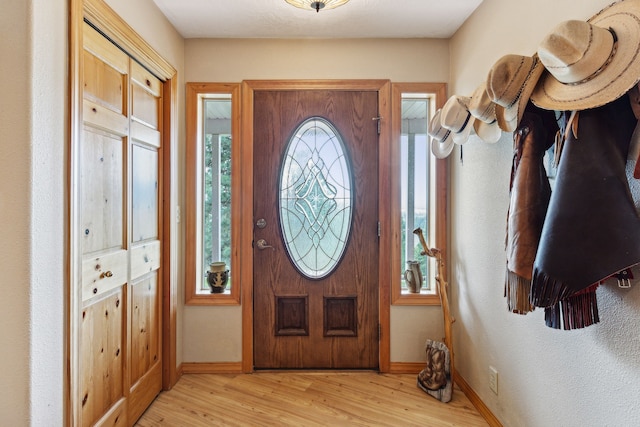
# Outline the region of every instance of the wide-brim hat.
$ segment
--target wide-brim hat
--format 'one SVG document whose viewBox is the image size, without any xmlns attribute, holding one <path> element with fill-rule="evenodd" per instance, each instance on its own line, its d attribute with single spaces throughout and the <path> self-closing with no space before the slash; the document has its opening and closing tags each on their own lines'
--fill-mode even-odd
<svg viewBox="0 0 640 427">
<path fill-rule="evenodd" d="M 507 132 L 513 132 L 521 119 L 530 97 L 544 69 L 537 55 L 527 56 L 508 54 L 500 58 L 493 66 L 488 74 L 486 84 L 488 95 L 496 105 L 496 115 L 501 129 Z"/>
<path fill-rule="evenodd" d="M 442 108 L 440 121 L 443 127 L 451 131 L 453 141 L 457 144 L 464 144 L 468 139 L 473 127 L 473 122 L 475 119 L 467 109 L 471 98 L 457 95 L 454 95 L 450 97 Z"/>
<path fill-rule="evenodd" d="M 640 0 L 622 0 L 605 8 L 587 21 L 566 21 L 558 25 L 541 43 L 538 49 L 538 54 L 547 71 L 542 76 L 531 98 L 532 102 L 542 108 L 556 110 L 582 110 L 601 106 L 621 97 L 640 80 Z"/>
<path fill-rule="evenodd" d="M 473 126 L 475 131 L 479 138 L 488 143 L 495 143 L 501 138 L 502 131 L 497 120 L 496 111 L 496 105 L 490 98 L 486 91 L 486 82 L 483 82 L 476 88 L 471 96 L 468 107 L 470 113 L 476 119 Z"/>
<path fill-rule="evenodd" d="M 431 150 L 434 156 L 438 159 L 443 159 L 449 156 L 453 150 L 455 144 L 451 138 L 444 141 L 440 141 L 434 138 L 431 142 Z"/>
<path fill-rule="evenodd" d="M 502 131 L 499 126 L 497 121 L 489 123 L 476 119 L 474 122 L 473 127 L 476 134 L 483 142 L 491 144 L 495 143 L 499 140 L 502 135 Z"/>
<path fill-rule="evenodd" d="M 436 158 L 441 159 L 448 157 L 451 153 L 454 147 L 454 144 L 450 130 L 443 127 L 441 121 L 441 109 L 438 109 L 429 123 L 429 127 L 428 134 L 432 137 L 431 146 L 431 151 Z"/>
</svg>

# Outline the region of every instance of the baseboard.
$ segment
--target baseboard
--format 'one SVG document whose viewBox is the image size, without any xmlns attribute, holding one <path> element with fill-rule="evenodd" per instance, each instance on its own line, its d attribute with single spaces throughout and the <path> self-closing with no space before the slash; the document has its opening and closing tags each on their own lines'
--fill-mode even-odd
<svg viewBox="0 0 640 427">
<path fill-rule="evenodd" d="M 454 381 L 463 392 L 478 411 L 491 427 L 503 427 L 499 420 L 495 416 L 466 381 L 463 377 L 461 377 L 457 371 L 454 374 Z"/>
<path fill-rule="evenodd" d="M 186 374 L 239 374 L 243 373 L 242 368 L 242 362 L 221 362 L 219 363 L 183 363 L 181 366 L 181 373 Z"/>
<path fill-rule="evenodd" d="M 425 366 L 425 362 L 391 362 L 389 366 L 389 374 L 418 374 Z"/>
</svg>

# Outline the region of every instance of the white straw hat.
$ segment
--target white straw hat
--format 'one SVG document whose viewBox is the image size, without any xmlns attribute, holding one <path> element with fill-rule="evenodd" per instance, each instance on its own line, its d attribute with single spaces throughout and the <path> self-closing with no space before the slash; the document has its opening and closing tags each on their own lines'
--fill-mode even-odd
<svg viewBox="0 0 640 427">
<path fill-rule="evenodd" d="M 468 109 L 470 98 L 456 95 L 452 95 L 447 101 L 443 107 L 441 113 L 441 122 L 442 126 L 451 131 L 454 143 L 459 144 L 463 144 L 467 141 L 473 126 L 473 122 L 475 119 L 471 114 Z"/>
<path fill-rule="evenodd" d="M 640 80 L 640 0 L 622 0 L 602 10 L 586 22 L 574 20 L 562 22 L 542 41 L 538 49 L 538 54 L 547 71 L 542 76 L 531 98 L 532 102 L 542 108 L 556 110 L 579 110 L 597 107 L 611 102 L 624 94 Z"/>
<path fill-rule="evenodd" d="M 489 97 L 486 91 L 486 83 L 484 82 L 476 88 L 471 97 L 468 107 L 470 114 L 476 118 L 474 122 L 474 129 L 476 133 L 484 142 L 491 143 L 497 142 L 500 138 L 502 133 L 497 120 L 495 109 L 496 106 Z"/>
<path fill-rule="evenodd" d="M 428 134 L 432 137 L 431 146 L 431 150 L 434 156 L 439 159 L 446 158 L 452 152 L 454 145 L 450 130 L 443 127 L 441 123 L 441 110 L 438 109 L 429 124 Z"/>
<path fill-rule="evenodd" d="M 473 127 L 477 136 L 484 142 L 491 144 L 496 143 L 500 138 L 502 134 L 502 131 L 498 125 L 497 120 L 491 123 L 487 123 L 483 121 L 475 119 Z"/>
<path fill-rule="evenodd" d="M 536 55 L 531 57 L 512 54 L 508 54 L 499 59 L 490 70 L 486 80 L 487 92 L 492 101 L 497 104 L 496 115 L 501 129 L 508 132 L 514 132 L 524 112 L 526 105 L 537 82 L 544 69 Z"/>
</svg>

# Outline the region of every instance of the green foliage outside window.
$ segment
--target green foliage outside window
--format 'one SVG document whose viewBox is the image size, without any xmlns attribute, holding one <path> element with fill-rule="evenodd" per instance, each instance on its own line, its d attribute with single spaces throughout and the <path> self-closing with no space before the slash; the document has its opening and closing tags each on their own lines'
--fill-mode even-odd
<svg viewBox="0 0 640 427">
<path fill-rule="evenodd" d="M 217 138 L 210 134 L 206 134 L 204 144 L 204 192 L 203 215 L 203 271 L 205 275 L 202 282 L 203 289 L 207 289 L 206 272 L 210 263 L 216 261 L 222 261 L 226 263 L 229 270 L 231 265 L 231 135 L 221 135 Z M 231 276 L 226 288 L 231 288 Z"/>
</svg>

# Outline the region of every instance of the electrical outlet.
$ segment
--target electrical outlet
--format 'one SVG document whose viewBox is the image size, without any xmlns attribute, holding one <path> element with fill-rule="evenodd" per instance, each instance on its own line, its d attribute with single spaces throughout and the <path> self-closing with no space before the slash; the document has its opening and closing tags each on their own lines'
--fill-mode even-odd
<svg viewBox="0 0 640 427">
<path fill-rule="evenodd" d="M 494 368 L 495 367 L 489 366 L 489 387 L 497 396 L 498 392 L 498 371 Z"/>
</svg>

